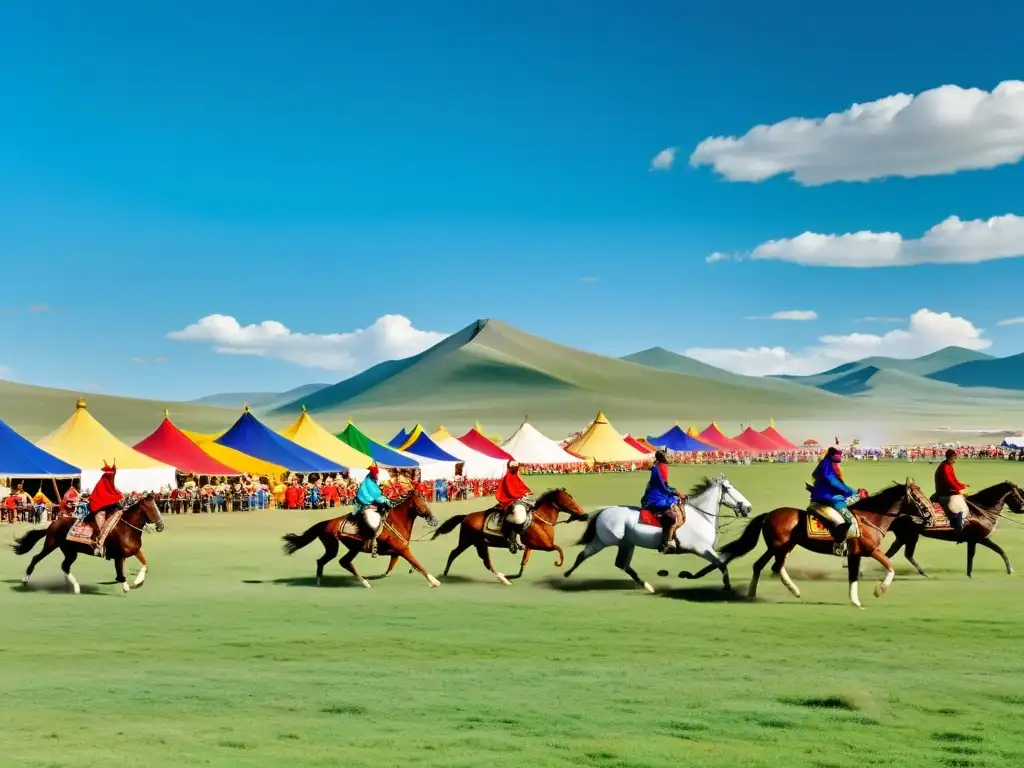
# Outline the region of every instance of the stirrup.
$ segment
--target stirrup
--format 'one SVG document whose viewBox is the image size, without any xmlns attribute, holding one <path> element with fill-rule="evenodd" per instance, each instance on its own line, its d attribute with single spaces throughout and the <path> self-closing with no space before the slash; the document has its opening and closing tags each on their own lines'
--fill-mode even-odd
<svg viewBox="0 0 1024 768">
<path fill-rule="evenodd" d="M 376 538 L 371 538 L 371 545 L 370 550 L 371 558 L 378 558 L 377 542 Z"/>
</svg>

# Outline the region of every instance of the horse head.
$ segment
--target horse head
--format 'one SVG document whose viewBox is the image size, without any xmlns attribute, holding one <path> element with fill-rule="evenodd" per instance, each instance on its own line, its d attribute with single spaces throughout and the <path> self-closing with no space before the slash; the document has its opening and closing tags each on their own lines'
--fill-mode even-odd
<svg viewBox="0 0 1024 768">
<path fill-rule="evenodd" d="M 919 524 L 928 525 L 932 523 L 934 514 L 934 505 L 925 493 L 912 478 L 907 478 L 905 485 L 905 499 L 897 515 L 910 517 Z"/>
<path fill-rule="evenodd" d="M 1007 484 L 1011 488 L 1008 494 L 1005 498 L 1005 503 L 1011 511 L 1017 514 L 1024 514 L 1024 491 L 1020 487 L 1013 483 L 1008 481 Z"/>
<path fill-rule="evenodd" d="M 571 520 L 580 521 L 585 521 L 589 520 L 589 516 L 568 492 L 563 488 L 554 488 L 544 493 L 536 502 L 535 508 L 548 503 L 559 511 L 564 512 L 569 515 Z"/>
<path fill-rule="evenodd" d="M 723 491 L 722 496 L 721 503 L 726 506 L 732 509 L 737 517 L 748 517 L 752 512 L 752 505 L 740 491 L 723 475 L 716 476 L 715 481 L 718 482 Z"/>
<path fill-rule="evenodd" d="M 154 525 L 157 533 L 162 532 L 165 527 L 162 517 L 156 502 L 156 498 L 154 493 L 150 492 L 139 500 L 134 506 L 142 513 L 147 523 Z"/>
<path fill-rule="evenodd" d="M 432 528 L 438 527 L 439 521 L 430 508 L 424 496 L 417 490 L 413 490 L 407 494 L 396 503 L 396 508 L 406 508 L 413 518 L 419 517 L 425 519 L 428 525 Z"/>
</svg>

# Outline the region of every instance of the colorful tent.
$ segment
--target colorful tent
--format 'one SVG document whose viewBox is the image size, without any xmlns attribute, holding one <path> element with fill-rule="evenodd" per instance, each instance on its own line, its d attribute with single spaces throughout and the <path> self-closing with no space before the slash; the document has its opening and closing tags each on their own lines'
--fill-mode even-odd
<svg viewBox="0 0 1024 768">
<path fill-rule="evenodd" d="M 512 459 L 512 456 L 484 435 L 480 429 L 479 422 L 475 427 L 457 439 L 462 443 L 473 450 L 489 457 L 502 460 L 506 462 Z"/>
<path fill-rule="evenodd" d="M 776 452 L 780 450 L 780 446 L 775 443 L 759 432 L 755 431 L 748 425 L 746 429 L 734 438 L 735 441 L 742 444 L 755 451 L 768 452 Z"/>
<path fill-rule="evenodd" d="M 648 456 L 642 451 L 628 444 L 620 433 L 615 430 L 603 412 L 599 412 L 594 420 L 581 434 L 564 448 L 569 453 L 601 463 L 610 462 L 627 462 L 643 460 Z"/>
<path fill-rule="evenodd" d="M 387 443 L 391 447 L 400 450 L 404 444 L 409 440 L 409 433 L 403 428 Z"/>
<path fill-rule="evenodd" d="M 685 432 L 676 424 L 666 432 L 658 436 L 651 436 L 647 438 L 648 442 L 653 445 L 674 452 L 715 452 L 715 448 L 691 436 L 688 432 Z"/>
<path fill-rule="evenodd" d="M 334 435 L 339 439 L 363 454 L 368 455 L 380 466 L 394 468 L 415 468 L 419 466 L 419 462 L 391 448 L 370 439 L 350 421 L 343 432 Z"/>
<path fill-rule="evenodd" d="M 90 491 L 96 484 L 101 476 L 104 462 L 117 463 L 116 486 L 123 492 L 148 492 L 175 485 L 175 468 L 135 450 L 118 439 L 99 423 L 88 411 L 85 399 L 78 399 L 74 413 L 61 427 L 37 443 L 38 447 L 73 466 L 81 468 L 81 491 Z"/>
<path fill-rule="evenodd" d="M 206 453 L 175 426 L 169 419 L 169 413 L 165 410 L 165 418 L 154 432 L 134 446 L 135 450 L 176 468 L 178 472 L 212 476 L 237 476 L 243 472 L 219 461 Z"/>
<path fill-rule="evenodd" d="M 525 420 L 519 428 L 501 447 L 522 464 L 535 465 L 580 464 L 585 463 L 583 459 L 568 453 L 556 442 L 546 437 Z"/>
<path fill-rule="evenodd" d="M 713 421 L 699 436 L 700 441 L 712 446 L 717 449 L 722 451 L 745 452 L 749 452 L 749 448 L 743 444 L 729 438 L 718 429 L 717 423 Z"/>
<path fill-rule="evenodd" d="M 786 438 L 779 432 L 775 428 L 775 424 L 774 419 L 770 419 L 769 427 L 759 433 L 770 440 L 781 448 L 787 450 L 793 450 L 798 447 Z"/>
<path fill-rule="evenodd" d="M 203 434 L 185 430 L 181 430 L 184 435 L 210 456 L 220 462 L 236 468 L 240 471 L 256 477 L 265 477 L 269 480 L 279 477 L 287 471 L 285 467 L 264 461 L 219 444 L 215 441 L 224 433 Z"/>
<path fill-rule="evenodd" d="M 0 477 L 5 477 L 22 479 L 78 477 L 82 470 L 46 452 L 18 434 L 0 419 Z"/>
<path fill-rule="evenodd" d="M 242 414 L 232 427 L 214 441 L 218 444 L 284 467 L 291 471 L 303 473 L 316 472 L 340 472 L 344 470 L 344 466 L 317 454 L 275 433 L 256 419 L 246 407 Z"/>
<path fill-rule="evenodd" d="M 502 458 L 495 458 L 476 451 L 449 434 L 442 425 L 438 430 L 430 435 L 431 440 L 442 450 L 458 458 L 462 465 L 462 476 L 473 479 L 498 479 L 503 476 L 507 468 L 507 460 Z"/>
<path fill-rule="evenodd" d="M 685 431 L 687 435 L 694 438 L 699 440 L 700 434 L 693 425 L 689 425 Z"/>
<path fill-rule="evenodd" d="M 313 420 L 303 405 L 301 413 L 295 422 L 280 433 L 285 438 L 308 450 L 352 469 L 367 469 L 373 462 L 373 458 L 357 450 L 333 435 Z"/>
<path fill-rule="evenodd" d="M 405 443 L 398 447 L 402 451 L 438 461 L 451 462 L 460 462 L 459 458 L 441 449 L 423 429 L 418 423 L 408 435 Z"/>
<path fill-rule="evenodd" d="M 473 429 L 482 435 L 494 445 L 498 445 L 503 442 L 502 438 L 499 434 L 495 433 L 488 435 L 479 421 L 476 421 Z"/>
<path fill-rule="evenodd" d="M 653 453 L 653 449 L 647 446 L 627 433 L 624 437 L 625 442 L 645 455 L 649 455 Z"/>
</svg>

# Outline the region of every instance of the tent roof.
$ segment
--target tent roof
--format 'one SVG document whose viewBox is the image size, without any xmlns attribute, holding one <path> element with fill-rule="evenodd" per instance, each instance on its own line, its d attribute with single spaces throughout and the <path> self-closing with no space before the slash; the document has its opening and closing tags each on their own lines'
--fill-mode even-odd
<svg viewBox="0 0 1024 768">
<path fill-rule="evenodd" d="M 319 455 L 348 467 L 364 469 L 373 464 L 373 459 L 368 455 L 359 451 L 330 433 L 311 418 L 304 405 L 301 414 L 293 424 L 280 433 L 285 438 Z"/>
<path fill-rule="evenodd" d="M 336 435 L 337 438 L 364 454 L 368 455 L 381 466 L 395 468 L 413 468 L 420 465 L 417 461 L 369 438 L 363 433 L 350 421 L 344 430 Z"/>
<path fill-rule="evenodd" d="M 599 412 L 593 421 L 577 438 L 564 447 L 567 452 L 600 462 L 613 462 L 634 461 L 646 458 L 646 454 L 625 442 L 625 438 L 612 427 L 603 412 Z"/>
<path fill-rule="evenodd" d="M 0 476 L 20 478 L 73 477 L 81 475 L 80 469 L 46 452 L 18 434 L 0 419 Z"/>
<path fill-rule="evenodd" d="M 438 430 L 431 434 L 431 439 L 444 451 L 458 458 L 463 464 L 463 475 L 470 478 L 497 479 L 503 476 L 507 468 L 507 460 L 480 453 L 453 436 L 442 426 Z"/>
<path fill-rule="evenodd" d="M 169 419 L 169 415 L 165 410 L 165 418 L 154 432 L 133 447 L 144 454 L 174 467 L 180 472 L 214 476 L 239 475 L 241 471 L 219 461 L 206 453 L 175 426 Z"/>
<path fill-rule="evenodd" d="M 624 437 L 625 442 L 646 455 L 652 454 L 654 452 L 652 448 L 644 444 L 627 433 Z"/>
<path fill-rule="evenodd" d="M 221 445 L 215 441 L 224 433 L 203 434 L 184 430 L 180 431 L 206 453 L 215 459 L 230 466 L 236 467 L 240 471 L 256 476 L 272 477 L 281 475 L 286 471 L 285 467 L 265 461 L 233 449 Z"/>
<path fill-rule="evenodd" d="M 460 458 L 445 451 L 438 446 L 423 429 L 418 423 L 409 434 L 406 443 L 399 447 L 402 451 L 438 461 L 449 461 L 460 462 Z"/>
<path fill-rule="evenodd" d="M 647 438 L 648 442 L 655 446 L 675 452 L 714 452 L 715 448 L 695 438 L 683 430 L 677 424 L 660 436 L 651 436 Z"/>
<path fill-rule="evenodd" d="M 513 458 L 511 455 L 489 439 L 480 431 L 479 424 L 457 439 L 464 444 L 476 451 L 492 458 L 501 459 L 507 462 Z"/>
<path fill-rule="evenodd" d="M 229 430 L 215 440 L 218 444 L 237 450 L 297 472 L 336 472 L 344 470 L 344 466 L 319 455 L 275 433 L 256 419 L 247 408 Z"/>
<path fill-rule="evenodd" d="M 734 438 L 738 442 L 753 450 L 760 451 L 774 452 L 780 450 L 780 446 L 761 433 L 756 431 L 748 425 L 746 429 Z"/>
<path fill-rule="evenodd" d="M 798 447 L 786 438 L 779 432 L 775 428 L 774 423 L 774 419 L 771 419 L 768 429 L 762 430 L 760 434 L 764 436 L 784 449 L 792 450 Z"/>
<path fill-rule="evenodd" d="M 699 438 L 700 434 L 693 425 L 689 425 L 685 431 L 688 435 L 694 438 Z"/>
<path fill-rule="evenodd" d="M 37 443 L 38 447 L 71 464 L 85 470 L 101 470 L 104 461 L 116 463 L 118 469 L 166 469 L 168 465 L 135 450 L 118 439 L 99 423 L 88 411 L 85 399 L 79 399 L 73 414 L 61 427 Z"/>
<path fill-rule="evenodd" d="M 704 431 L 700 433 L 700 440 L 705 443 L 711 445 L 717 449 L 725 451 L 749 452 L 750 448 L 741 443 L 729 438 L 721 432 L 716 423 L 713 421 Z"/>
<path fill-rule="evenodd" d="M 535 465 L 574 464 L 585 463 L 583 459 L 566 452 L 559 444 L 543 435 L 525 420 L 519 428 L 501 447 L 518 461 L 522 463 Z"/>
<path fill-rule="evenodd" d="M 403 445 L 407 443 L 409 439 L 409 433 L 403 427 L 388 443 L 389 446 L 397 450 L 401 450 Z"/>
</svg>

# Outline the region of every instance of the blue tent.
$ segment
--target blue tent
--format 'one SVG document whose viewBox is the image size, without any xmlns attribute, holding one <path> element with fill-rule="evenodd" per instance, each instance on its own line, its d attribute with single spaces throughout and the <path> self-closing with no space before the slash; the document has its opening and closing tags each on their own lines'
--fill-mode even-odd
<svg viewBox="0 0 1024 768">
<path fill-rule="evenodd" d="M 400 449 L 403 444 L 409 439 L 409 434 L 403 427 L 398 434 L 388 442 L 388 445 L 396 449 Z"/>
<path fill-rule="evenodd" d="M 660 436 L 650 436 L 646 439 L 651 445 L 675 452 L 715 452 L 715 448 L 699 441 L 691 436 L 677 425 Z"/>
<path fill-rule="evenodd" d="M 306 473 L 311 472 L 341 472 L 346 468 L 329 460 L 289 440 L 274 432 L 260 422 L 247 409 L 228 431 L 215 440 L 216 443 L 264 461 L 284 467 L 291 471 Z"/>
<path fill-rule="evenodd" d="M 22 479 L 54 477 L 75 477 L 81 475 L 81 470 L 61 460 L 36 446 L 18 434 L 0 419 L 0 476 Z"/>
<path fill-rule="evenodd" d="M 415 434 L 415 438 L 404 450 L 408 453 L 439 461 L 452 462 L 462 462 L 463 460 L 446 452 L 432 440 L 419 425 L 414 430 L 408 437 L 410 438 Z"/>
<path fill-rule="evenodd" d="M 367 437 L 350 422 L 343 431 L 335 436 L 357 450 L 372 457 L 379 465 L 388 468 L 415 468 L 420 466 L 419 462 Z"/>
</svg>

